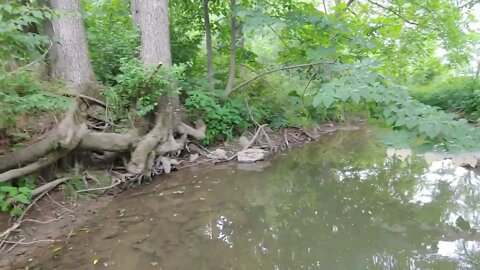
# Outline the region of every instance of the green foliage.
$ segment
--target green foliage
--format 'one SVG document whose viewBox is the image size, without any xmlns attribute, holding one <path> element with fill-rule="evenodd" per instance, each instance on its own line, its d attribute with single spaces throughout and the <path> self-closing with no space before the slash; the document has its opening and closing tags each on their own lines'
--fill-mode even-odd
<svg viewBox="0 0 480 270">
<path fill-rule="evenodd" d="M 370 71 L 371 67 L 368 63 L 359 63 L 351 65 L 341 65 L 338 70 L 337 75 L 317 89 L 312 104 L 317 107 L 330 107 L 338 102 L 363 103 L 371 103 L 375 104 L 372 111 L 372 116 L 385 119 L 386 123 L 396 129 L 406 130 L 410 138 L 421 139 L 420 144 L 441 145 L 449 150 L 470 149 L 478 149 L 480 141 L 480 134 L 476 129 L 468 125 L 465 120 L 455 120 L 455 116 L 441 111 L 434 107 L 422 103 L 411 98 L 405 88 L 391 83 L 382 76 Z"/>
<path fill-rule="evenodd" d="M 23 212 L 23 206 L 31 204 L 31 194 L 35 186 L 35 179 L 28 177 L 24 177 L 17 182 L 17 185 L 13 185 L 10 183 L 0 183 L 0 211 L 4 212 L 8 212 L 12 216 L 20 216 Z"/>
<path fill-rule="evenodd" d="M 252 126 L 251 125 L 248 110 L 244 101 L 237 99 L 229 99 L 222 102 L 221 93 L 208 91 L 200 87 L 196 87 L 193 89 L 186 92 L 188 96 L 185 102 L 185 106 L 189 116 L 193 119 L 203 119 L 208 128 L 204 142 L 207 145 L 212 143 L 219 139 L 226 140 L 232 139 L 234 135 L 238 135 L 242 131 Z"/>
<path fill-rule="evenodd" d="M 91 0 L 82 0 L 84 12 L 85 10 L 84 20 L 87 32 L 87 39 L 89 44 L 90 54 L 97 78 L 103 83 L 109 85 L 116 85 L 116 76 L 122 73 L 121 69 L 124 64 L 123 59 L 133 59 L 139 57 L 140 45 L 140 33 L 136 26 L 133 25 L 130 14 L 130 0 L 99 1 Z M 172 53 L 172 60 L 174 64 L 180 64 L 189 62 L 198 54 L 203 35 L 201 31 L 203 28 L 200 13 L 194 11 L 192 3 L 180 1 L 172 1 L 170 7 L 170 34 Z M 186 66 L 188 72 L 190 72 L 190 66 Z M 194 20 L 192 21 L 192 12 L 194 15 Z"/>
<path fill-rule="evenodd" d="M 129 5 L 130 1 L 124 0 L 100 1 L 84 0 L 83 3 L 85 13 L 84 17 L 87 33 L 87 38 L 94 70 L 98 78 L 102 83 L 111 85 L 115 83 L 115 77 L 121 73 L 122 59 L 133 59 L 139 56 L 140 40 L 140 36 L 138 31 L 131 22 Z"/>
<path fill-rule="evenodd" d="M 414 98 L 426 104 L 438 107 L 444 110 L 453 112 L 458 114 L 462 117 L 466 117 L 467 119 L 476 120 L 480 118 L 480 80 L 476 80 L 470 77 L 457 77 L 435 81 L 430 84 L 423 86 L 412 86 L 411 92 Z"/>
<path fill-rule="evenodd" d="M 35 72 L 26 69 L 22 69 L 12 73 L 4 72 L 0 72 L 0 89 L 3 89 L 0 93 L 0 126 L 13 126 L 17 116 L 27 113 L 33 116 L 41 111 L 46 111 L 55 112 L 66 108 L 70 103 L 68 98 L 55 93 L 55 87 L 59 88 L 62 86 L 57 86 L 43 82 L 35 75 Z"/>
<path fill-rule="evenodd" d="M 14 125 L 16 118 L 20 115 L 27 113 L 34 115 L 41 111 L 57 111 L 64 108 L 68 105 L 68 99 L 55 93 L 60 87 L 53 84 L 46 84 L 41 77 L 42 63 L 44 51 L 48 49 L 49 43 L 48 38 L 33 31 L 46 19 L 51 19 L 54 15 L 50 9 L 42 6 L 38 7 L 30 4 L 23 5 L 19 3 L 10 1 L 9 3 L 0 4 L 0 98 L 0 126 L 6 127 Z"/>
<path fill-rule="evenodd" d="M 0 4 L 0 59 L 5 60 L 17 60 L 23 62 L 29 61 L 33 57 L 38 56 L 39 51 L 47 46 L 49 42 L 48 38 L 28 30 L 36 25 L 40 24 L 46 19 L 51 19 L 54 13 L 48 8 L 43 6 L 39 7 L 33 6 L 29 4 L 24 5 L 17 1 L 7 1 L 7 3 Z M 2 61 L 1 66 L 3 70 L 9 65 L 9 61 Z"/>
<path fill-rule="evenodd" d="M 178 93 L 179 89 L 170 89 L 172 82 L 183 80 L 183 75 L 186 65 L 176 65 L 171 68 L 167 69 L 160 66 L 155 67 L 145 68 L 138 59 L 121 59 L 122 66 L 119 69 L 120 73 L 114 79 L 114 86 L 105 89 L 103 92 L 114 113 L 118 115 L 123 115 L 131 109 L 135 110 L 136 116 L 144 116 L 154 111 L 158 103 L 160 96 L 168 94 Z"/>
</svg>

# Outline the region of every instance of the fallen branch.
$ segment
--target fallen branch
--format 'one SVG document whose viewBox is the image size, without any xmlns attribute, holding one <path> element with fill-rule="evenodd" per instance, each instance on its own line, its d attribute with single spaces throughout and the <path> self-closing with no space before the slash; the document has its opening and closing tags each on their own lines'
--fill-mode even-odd
<svg viewBox="0 0 480 270">
<path fill-rule="evenodd" d="M 243 151 L 251 147 L 257 139 L 257 138 L 262 130 L 263 130 L 265 126 L 268 126 L 268 124 L 264 124 L 260 126 L 259 127 L 256 132 L 254 136 L 246 146 L 240 151 L 239 152 Z M 238 156 L 238 151 L 237 153 L 230 157 L 224 160 L 221 160 L 216 163 L 219 163 L 226 162 L 230 161 L 234 159 Z"/>
</svg>

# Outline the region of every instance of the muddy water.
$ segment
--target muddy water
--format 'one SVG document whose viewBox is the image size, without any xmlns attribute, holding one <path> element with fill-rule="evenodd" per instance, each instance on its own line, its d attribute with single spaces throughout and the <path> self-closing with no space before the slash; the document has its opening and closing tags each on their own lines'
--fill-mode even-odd
<svg viewBox="0 0 480 270">
<path fill-rule="evenodd" d="M 250 166 L 231 164 L 214 167 L 184 170 L 118 197 L 107 209 L 100 211 L 94 220 L 76 232 L 62 250 L 52 246 L 55 256 L 35 266 L 43 269 L 161 269 L 165 270 L 218 269 L 360 269 L 480 269 L 480 218 L 480 178 L 473 172 L 455 166 L 444 160 L 429 165 L 419 160 L 402 161 L 397 159 L 386 159 L 385 148 L 373 140 L 370 131 L 361 131 L 337 133 L 326 138 L 322 142 L 294 150 L 269 162 Z"/>
</svg>

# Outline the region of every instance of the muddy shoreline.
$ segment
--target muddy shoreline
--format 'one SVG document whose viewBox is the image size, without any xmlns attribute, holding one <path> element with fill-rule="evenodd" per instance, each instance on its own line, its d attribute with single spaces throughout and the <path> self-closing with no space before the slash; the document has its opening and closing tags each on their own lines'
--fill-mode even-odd
<svg viewBox="0 0 480 270">
<path fill-rule="evenodd" d="M 62 192 L 52 191 L 44 198 L 38 202 L 28 214 L 20 229 L 7 239 L 7 245 L 0 252 L 0 270 L 7 269 L 24 269 L 24 266 L 37 262 L 45 257 L 54 255 L 59 246 L 67 244 L 71 237 L 89 230 L 81 226 L 94 218 L 97 211 L 108 206 L 111 201 L 115 199 L 117 192 L 110 193 L 114 196 L 106 194 L 90 198 L 86 197 L 77 199 L 74 204 L 70 204 L 64 200 Z M 216 166 L 220 163 L 230 162 L 237 162 L 235 156 L 239 151 L 246 148 L 246 142 L 256 141 L 247 148 L 268 150 L 265 160 L 272 158 L 277 153 L 283 152 L 294 147 L 299 147 L 306 143 L 321 139 L 322 135 L 332 133 L 338 130 L 357 130 L 364 122 L 360 120 L 344 125 L 340 125 L 333 123 L 325 123 L 309 129 L 295 128 L 284 129 L 276 132 L 266 129 L 266 135 L 256 138 L 254 133 L 245 133 L 233 143 L 226 143 L 205 149 L 203 154 L 190 154 L 183 156 L 181 164 L 174 169 L 181 170 L 194 167 Z M 145 184 L 159 191 L 166 190 L 172 188 L 168 182 L 168 175 L 162 175 Z M 14 222 L 4 215 L 0 219 L 0 230 L 3 231 Z M 142 192 L 138 192 L 134 186 L 118 196 L 141 196 Z M 261 170 L 261 167 L 243 163 L 238 164 L 248 170 Z M 216 157 L 211 153 L 218 153 L 225 154 L 227 158 Z"/>
</svg>

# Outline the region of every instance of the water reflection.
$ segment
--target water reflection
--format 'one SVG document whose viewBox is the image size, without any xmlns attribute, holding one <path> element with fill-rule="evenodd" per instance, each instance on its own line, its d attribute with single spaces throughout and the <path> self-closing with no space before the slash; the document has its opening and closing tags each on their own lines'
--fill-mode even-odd
<svg viewBox="0 0 480 270">
<path fill-rule="evenodd" d="M 272 161 L 270 166 L 261 171 L 240 170 L 233 164 L 206 169 L 194 169 L 175 174 L 164 183 L 161 191 L 150 191 L 149 196 L 131 196 L 125 194 L 89 225 L 91 233 L 75 236 L 68 245 L 73 248 L 57 258 L 39 265 L 45 269 L 91 269 L 93 260 L 98 260 L 97 268 L 134 269 L 401 269 L 473 269 L 480 267 L 480 246 L 478 210 L 480 179 L 474 172 L 455 166 L 447 161 L 438 161 L 429 165 L 421 158 L 405 159 L 387 158 L 385 148 L 374 141 L 372 131 L 363 130 L 354 132 L 337 133 L 318 143 L 295 150 Z M 118 208 L 126 215 L 118 216 Z M 145 192 L 152 187 L 144 187 Z"/>
</svg>

